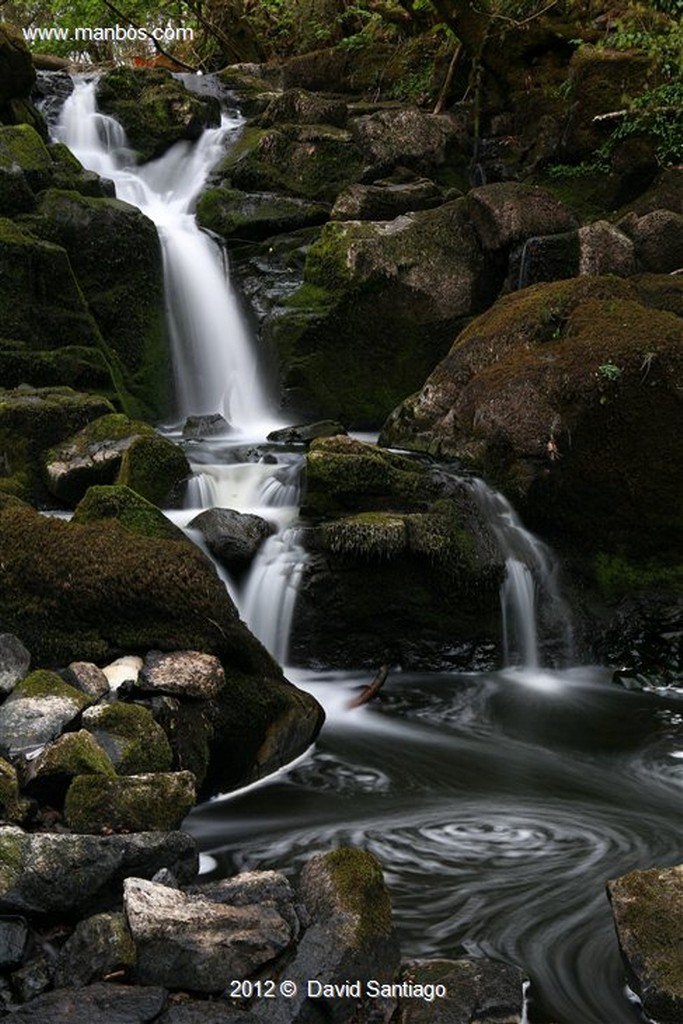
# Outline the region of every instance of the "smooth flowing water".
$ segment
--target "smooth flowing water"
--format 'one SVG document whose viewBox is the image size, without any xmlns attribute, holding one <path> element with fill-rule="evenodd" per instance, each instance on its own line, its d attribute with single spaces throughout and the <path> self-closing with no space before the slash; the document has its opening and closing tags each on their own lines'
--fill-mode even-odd
<svg viewBox="0 0 683 1024">
<path fill-rule="evenodd" d="M 532 977 L 530 1020 L 562 1024 L 627 1024 L 644 1019 L 627 991 L 604 887 L 607 880 L 633 869 L 680 862 L 683 759 L 680 705 L 670 696 L 627 692 L 612 683 L 609 669 L 587 666 L 553 670 L 540 668 L 539 637 L 552 639 L 561 664 L 571 659 L 571 617 L 558 587 L 556 566 L 548 549 L 524 528 L 507 502 L 478 481 L 469 484 L 499 540 L 508 568 L 502 599 L 508 670 L 475 675 L 391 673 L 377 703 L 349 711 L 347 704 L 368 676 L 288 669 L 289 678 L 314 694 L 327 710 L 327 723 L 316 746 L 296 764 L 244 792 L 198 807 L 185 825 L 198 839 L 207 870 L 221 875 L 248 868 L 279 868 L 293 874 L 312 853 L 342 844 L 360 845 L 376 853 L 384 865 L 405 956 L 489 955 L 521 965 Z M 165 250 L 169 322 L 176 357 L 178 416 L 219 411 L 251 441 L 221 439 L 192 446 L 194 473 L 183 510 L 173 514 L 184 526 L 206 505 L 260 512 L 279 529 L 262 549 L 246 583 L 225 579 L 243 615 L 272 651 L 284 660 L 291 616 L 304 558 L 296 529 L 301 458 L 261 444 L 274 414 L 218 248 L 193 225 L 191 202 L 241 122 L 236 116 L 192 146 L 184 142 L 142 169 L 133 166 L 121 128 L 95 111 L 94 87 L 81 82 L 63 112 L 59 134 L 87 166 L 114 180 L 120 197 L 137 204 L 157 223 Z"/>
</svg>

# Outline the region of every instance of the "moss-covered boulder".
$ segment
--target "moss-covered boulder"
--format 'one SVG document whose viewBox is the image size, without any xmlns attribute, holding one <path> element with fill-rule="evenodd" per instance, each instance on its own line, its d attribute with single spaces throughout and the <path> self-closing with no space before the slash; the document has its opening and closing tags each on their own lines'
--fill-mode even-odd
<svg viewBox="0 0 683 1024">
<path fill-rule="evenodd" d="M 13 756 L 41 746 L 58 737 L 67 726 L 72 723 L 91 701 L 86 695 L 67 684 L 56 673 L 44 670 L 35 670 L 17 685 L 0 709 L 0 751 Z"/>
<path fill-rule="evenodd" d="M 285 386 L 311 414 L 338 419 L 352 427 L 373 427 L 396 396 L 406 394 L 445 350 L 462 320 L 486 306 L 498 292 L 502 279 L 486 261 L 463 200 L 457 200 L 435 209 L 406 215 L 389 222 L 331 222 L 307 253 L 303 286 L 287 298 L 279 314 L 271 319 L 268 329 L 279 353 Z"/>
<path fill-rule="evenodd" d="M 183 451 L 169 440 L 157 434 L 152 427 L 142 421 L 133 421 L 122 414 L 109 414 L 90 423 L 75 435 L 45 454 L 45 477 L 48 489 L 60 501 L 72 506 L 81 501 L 88 487 L 119 482 L 153 503 L 160 503 L 167 497 L 173 486 L 189 474 L 190 468 Z"/>
<path fill-rule="evenodd" d="M 466 163 L 470 154 L 464 152 L 465 141 L 459 122 L 452 116 L 428 114 L 415 107 L 401 106 L 354 118 L 349 127 L 366 163 L 365 178 L 377 177 L 387 173 L 397 167 L 406 167 L 423 174 L 431 175 L 448 161 L 457 161 L 458 150 L 463 146 L 463 155 L 460 162 Z"/>
<path fill-rule="evenodd" d="M 330 206 L 295 197 L 278 195 L 271 192 L 246 193 L 235 189 L 223 187 L 206 189 L 197 202 L 196 217 L 201 226 L 220 235 L 228 241 L 261 241 L 273 235 L 323 223 L 327 220 Z"/>
<path fill-rule="evenodd" d="M 115 519 L 125 531 L 143 537 L 187 543 L 187 539 L 183 531 L 169 520 L 157 507 L 137 493 L 124 485 L 103 485 L 90 487 L 75 509 L 72 521 L 77 524 L 86 525 Z"/>
<path fill-rule="evenodd" d="M 113 518 L 84 523 L 43 517 L 22 504 L 8 503 L 0 509 L 0 562 L 4 564 L 3 587 L 0 593 L 0 631 L 17 632 L 18 625 L 37 665 L 64 665 L 77 658 L 103 662 L 124 652 L 195 650 L 218 655 L 225 669 L 226 685 L 207 708 L 216 739 L 211 744 L 206 789 L 227 788 L 261 776 L 305 750 L 323 723 L 318 703 L 285 681 L 278 666 L 243 625 L 211 562 L 188 541 L 162 538 L 134 532 Z"/>
<path fill-rule="evenodd" d="M 23 39 L 8 25 L 0 22 L 0 122 L 13 125 L 35 118 L 37 125 L 42 123 L 37 111 L 27 102 L 36 77 L 30 53 Z"/>
<path fill-rule="evenodd" d="M 172 753 L 165 732 L 155 721 L 150 711 L 144 707 L 119 701 L 110 704 L 94 706 L 85 712 L 82 719 L 83 727 L 106 754 L 118 775 L 133 775 L 154 772 L 165 772 L 171 769 Z"/>
<path fill-rule="evenodd" d="M 628 980 L 640 997 L 647 1016 L 664 1024 L 677 1024 L 683 1017 L 683 950 L 681 946 L 680 924 L 683 913 L 683 864 L 666 869 L 654 868 L 642 871 L 634 871 L 608 883 L 608 891 L 621 951 L 628 970 Z"/>
<path fill-rule="evenodd" d="M 680 381 L 683 370 L 683 326 L 675 310 L 683 286 L 671 278 L 646 277 L 641 279 L 587 278 L 535 286 L 502 299 L 464 331 L 422 389 L 394 411 L 382 430 L 381 442 L 459 458 L 497 480 L 533 527 L 555 538 L 555 543 L 594 553 L 603 550 L 637 560 L 656 556 L 680 561 L 683 545 L 681 477 L 676 468 L 683 464 Z"/>
<path fill-rule="evenodd" d="M 362 168 L 362 157 L 349 132 L 330 125 L 281 125 L 276 128 L 266 129 L 251 127 L 245 130 L 238 141 L 213 172 L 212 183 L 222 182 L 232 188 L 248 192 L 277 192 L 310 200 L 331 202 L 344 186 L 359 179 Z"/>
<path fill-rule="evenodd" d="M 216 98 L 191 94 L 168 71 L 161 69 L 148 70 L 119 67 L 105 73 L 98 81 L 97 94 L 99 108 L 123 125 L 130 143 L 143 161 L 157 157 L 177 141 L 197 139 L 205 127 L 217 127 L 220 123 L 220 108 Z"/>
<path fill-rule="evenodd" d="M 112 778 L 116 777 L 116 771 L 108 755 L 91 734 L 82 728 L 81 731 L 66 733 L 47 745 L 44 751 L 35 759 L 27 762 L 24 777 L 24 789 L 27 794 L 40 802 L 56 809 L 61 809 L 69 786 L 74 777 L 81 775 L 101 775 Z"/>
<path fill-rule="evenodd" d="M 390 177 L 378 180 L 370 184 L 351 184 L 338 195 L 331 212 L 331 219 L 343 221 L 360 220 L 381 221 L 392 220 L 406 213 L 424 209 L 431 209 L 444 203 L 444 193 L 431 179 L 420 177 L 408 172 L 403 171 Z"/>
<path fill-rule="evenodd" d="M 170 391 L 170 358 L 166 341 L 161 252 L 157 231 L 153 223 L 135 207 L 116 199 L 85 196 L 78 192 L 49 189 L 42 196 L 35 212 L 26 222 L 34 233 L 66 250 L 79 286 L 108 348 L 115 354 L 129 397 L 127 409 L 131 414 L 159 418 L 168 411 Z"/>
<path fill-rule="evenodd" d="M 69 388 L 40 388 L 20 387 L 15 390 L 0 392 L 0 490 L 30 500 L 53 503 L 43 479 L 43 457 L 46 450 L 83 428 L 87 423 L 113 411 L 112 405 L 102 397 L 79 393 Z"/>
<path fill-rule="evenodd" d="M 92 775 L 80 775 L 71 783 L 65 800 L 65 820 L 75 832 L 86 833 L 145 831 L 171 831 L 178 828 L 194 805 L 196 797 L 194 776 L 189 772 L 159 772 L 124 776 L 115 779 Z"/>
</svg>

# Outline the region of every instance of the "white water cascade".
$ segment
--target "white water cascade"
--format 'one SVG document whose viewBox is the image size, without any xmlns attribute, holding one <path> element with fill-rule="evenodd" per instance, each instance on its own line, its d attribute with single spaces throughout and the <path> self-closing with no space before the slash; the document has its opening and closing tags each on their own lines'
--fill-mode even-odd
<svg viewBox="0 0 683 1024">
<path fill-rule="evenodd" d="M 187 416 L 219 412 L 237 432 L 261 436 L 278 424 L 227 274 L 222 252 L 209 235 L 199 229 L 191 210 L 198 193 L 241 125 L 241 118 L 224 116 L 221 128 L 206 130 L 196 143 L 180 142 L 158 159 L 139 167 L 135 165 L 123 128 L 111 118 L 96 111 L 96 80 L 76 80 L 73 93 L 66 101 L 57 128 L 57 137 L 67 145 L 86 167 L 115 182 L 117 197 L 138 207 L 157 227 L 163 251 L 168 323 L 174 366 L 177 419 L 183 421 Z"/>
<path fill-rule="evenodd" d="M 538 668 L 540 663 L 538 629 L 539 620 L 558 636 L 564 657 L 569 658 L 572 646 L 572 628 L 569 610 L 561 594 L 558 577 L 558 564 L 551 550 L 523 526 L 515 511 L 502 494 L 491 489 L 480 479 L 472 478 L 469 482 L 476 502 L 493 532 L 505 559 L 506 574 L 501 589 L 501 609 L 505 665 L 517 664 L 526 669 Z"/>
</svg>

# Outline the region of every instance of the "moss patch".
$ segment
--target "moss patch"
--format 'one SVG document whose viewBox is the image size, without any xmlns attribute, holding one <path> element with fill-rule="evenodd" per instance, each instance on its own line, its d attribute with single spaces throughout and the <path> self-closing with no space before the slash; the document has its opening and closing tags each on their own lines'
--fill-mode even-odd
<svg viewBox="0 0 683 1024">
<path fill-rule="evenodd" d="M 84 719 L 84 725 L 93 735 L 112 761 L 118 775 L 132 775 L 148 772 L 165 772 L 171 769 L 172 752 L 164 730 L 156 723 L 150 711 L 142 706 L 118 702 L 110 705 L 94 708 Z"/>
<path fill-rule="evenodd" d="M 194 777 L 188 772 L 147 774 L 110 779 L 99 776 L 78 776 L 71 784 L 65 802 L 65 817 L 69 827 L 75 831 L 84 833 L 146 831 L 174 831 L 194 806 L 195 798 Z"/>
<path fill-rule="evenodd" d="M 82 525 L 114 519 L 128 532 L 144 537 L 188 543 L 183 531 L 170 522 L 157 507 L 137 493 L 124 485 L 103 485 L 90 487 L 74 512 L 73 522 Z"/>
<path fill-rule="evenodd" d="M 341 848 L 324 855 L 324 863 L 330 875 L 343 907 L 357 918 L 355 943 L 359 949 L 371 944 L 378 936 L 390 934 L 392 926 L 391 899 L 384 883 L 381 866 L 374 856 L 359 848 Z"/>
</svg>

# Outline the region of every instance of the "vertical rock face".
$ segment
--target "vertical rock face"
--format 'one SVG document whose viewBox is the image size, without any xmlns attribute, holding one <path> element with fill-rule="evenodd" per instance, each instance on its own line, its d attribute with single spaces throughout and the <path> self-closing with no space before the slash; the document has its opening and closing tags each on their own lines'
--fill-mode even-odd
<svg viewBox="0 0 683 1024">
<path fill-rule="evenodd" d="M 647 1015 L 662 1024 L 679 1024 L 683 1019 L 683 941 L 681 937 L 681 923 L 683 919 L 683 864 L 671 868 L 636 871 L 609 882 L 607 886 L 620 946 L 633 985 L 640 996 Z"/>
<path fill-rule="evenodd" d="M 21 38 L 14 34 L 8 26 L 0 23 L 0 122 L 7 124 L 16 124 L 28 120 L 40 125 L 42 118 L 27 100 L 36 78 L 30 52 Z"/>
</svg>

